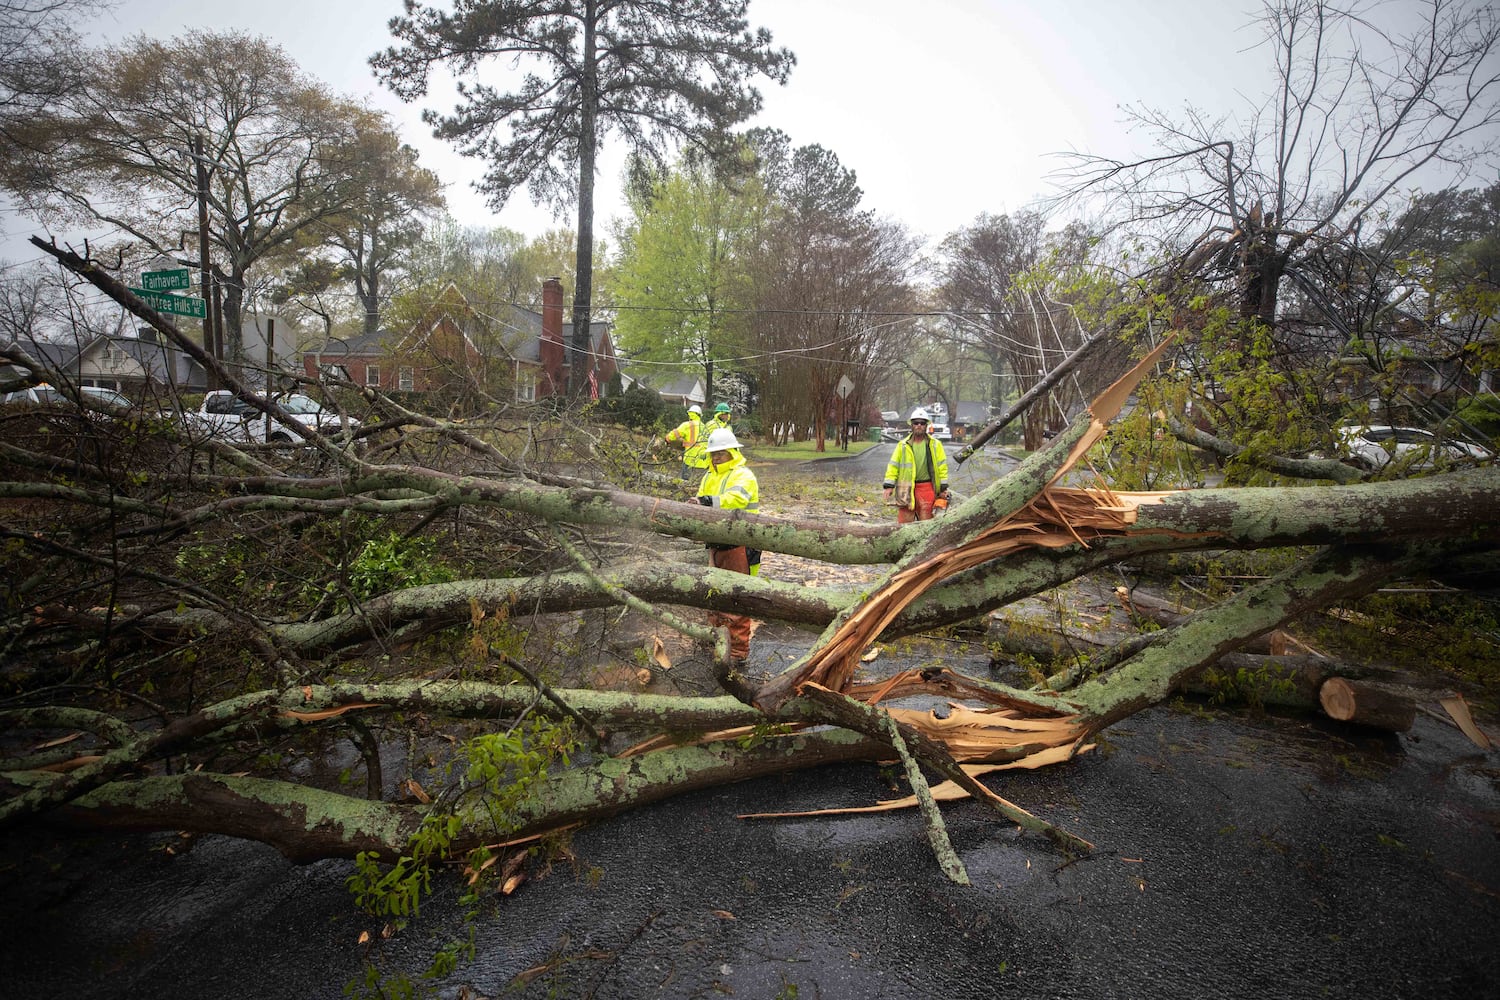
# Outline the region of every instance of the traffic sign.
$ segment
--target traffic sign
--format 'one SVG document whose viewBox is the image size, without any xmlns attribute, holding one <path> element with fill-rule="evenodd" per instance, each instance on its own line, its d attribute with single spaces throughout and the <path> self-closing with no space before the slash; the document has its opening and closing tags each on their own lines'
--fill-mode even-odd
<svg viewBox="0 0 1500 1000">
<path fill-rule="evenodd" d="M 847 375 L 843 375 L 837 384 L 836 389 L 837 395 L 842 399 L 846 399 L 855 388 L 854 384 Z"/>
<path fill-rule="evenodd" d="M 142 284 L 145 289 L 151 291 L 185 290 L 191 287 L 190 271 L 186 268 L 149 271 L 142 272 Z"/>
<path fill-rule="evenodd" d="M 160 313 L 205 318 L 206 314 L 205 302 L 202 298 L 175 295 L 137 288 L 129 288 L 130 291 Z"/>
</svg>

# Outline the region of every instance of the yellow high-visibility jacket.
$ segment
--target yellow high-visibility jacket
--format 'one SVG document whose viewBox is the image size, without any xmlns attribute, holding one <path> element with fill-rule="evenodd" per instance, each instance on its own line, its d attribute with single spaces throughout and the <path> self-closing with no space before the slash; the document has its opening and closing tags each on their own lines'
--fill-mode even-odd
<svg viewBox="0 0 1500 1000">
<path fill-rule="evenodd" d="M 897 443 L 885 472 L 884 488 L 894 488 L 897 505 L 915 509 L 916 501 L 914 486 L 916 471 L 916 457 L 915 448 L 909 435 Z M 940 441 L 929 436 L 926 443 L 934 491 L 938 495 L 946 489 L 948 482 L 948 469 L 945 451 Z"/>
<path fill-rule="evenodd" d="M 759 497 L 758 482 L 754 474 L 748 467 L 742 454 L 737 450 L 731 449 L 729 459 L 716 467 L 710 463 L 709 471 L 704 475 L 697 494 L 701 503 L 706 497 L 710 506 L 728 510 L 743 509 L 753 513 L 759 511 Z"/>
<path fill-rule="evenodd" d="M 665 441 L 680 442 L 684 448 L 683 463 L 691 468 L 706 469 L 710 466 L 709 456 L 704 445 L 709 429 L 704 427 L 698 415 L 690 412 L 688 419 L 666 434 Z"/>
</svg>

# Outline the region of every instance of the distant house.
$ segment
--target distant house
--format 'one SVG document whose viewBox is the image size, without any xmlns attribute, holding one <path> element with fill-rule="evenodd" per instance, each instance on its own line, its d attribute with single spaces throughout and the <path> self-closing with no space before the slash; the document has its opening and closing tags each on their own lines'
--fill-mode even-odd
<svg viewBox="0 0 1500 1000">
<path fill-rule="evenodd" d="M 685 408 L 693 404 L 703 405 L 706 401 L 706 392 L 702 380 L 690 375 L 684 375 L 675 378 L 657 390 L 659 396 L 667 403 Z"/>
<path fill-rule="evenodd" d="M 85 340 L 50 341 L 21 338 L 16 345 L 39 364 L 41 371 L 36 374 L 46 381 L 109 388 L 139 399 L 170 389 L 202 391 L 206 384 L 203 370 L 197 362 L 165 341 L 151 327 L 141 327 L 137 337 L 98 335 Z M 0 377 L 1 383 L 31 376 L 12 364 Z"/>
<path fill-rule="evenodd" d="M 990 404 L 980 401 L 959 401 L 955 406 L 955 410 L 949 422 L 950 431 L 955 440 L 965 440 L 982 430 L 990 421 Z"/>
<path fill-rule="evenodd" d="M 334 340 L 304 355 L 304 369 L 310 377 L 331 371 L 355 383 L 390 391 L 459 399 L 480 390 L 492 396 L 503 393 L 516 402 L 527 403 L 565 394 L 571 369 L 567 348 L 573 324 L 563 322 L 563 297 L 560 279 L 544 281 L 542 312 L 509 303 L 494 316 L 477 310 L 451 281 L 417 321 L 404 331 L 384 331 Z M 591 354 L 585 359 L 597 393 L 607 386 L 619 369 L 608 322 L 591 322 Z"/>
</svg>

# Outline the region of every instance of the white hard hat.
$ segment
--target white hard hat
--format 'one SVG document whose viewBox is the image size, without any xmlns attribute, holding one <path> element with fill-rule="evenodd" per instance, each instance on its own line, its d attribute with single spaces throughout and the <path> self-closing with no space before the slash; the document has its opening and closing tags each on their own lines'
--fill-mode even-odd
<svg viewBox="0 0 1500 1000">
<path fill-rule="evenodd" d="M 701 407 L 697 404 L 693 404 L 688 407 L 688 411 L 689 413 L 701 415 L 702 411 Z"/>
<path fill-rule="evenodd" d="M 908 423 L 920 421 L 931 423 L 931 417 L 928 411 L 924 408 L 919 406 L 912 411 L 908 419 Z"/>
<path fill-rule="evenodd" d="M 735 449 L 741 447 L 732 429 L 728 428 L 717 428 L 710 433 L 706 441 L 706 448 L 710 453 L 724 450 Z"/>
</svg>

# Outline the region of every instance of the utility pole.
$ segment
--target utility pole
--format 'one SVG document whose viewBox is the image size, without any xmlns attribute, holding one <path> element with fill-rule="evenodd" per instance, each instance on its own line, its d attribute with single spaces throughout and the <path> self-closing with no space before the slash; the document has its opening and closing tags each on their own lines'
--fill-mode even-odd
<svg viewBox="0 0 1500 1000">
<path fill-rule="evenodd" d="M 223 361 L 221 336 L 218 332 L 218 325 L 221 321 L 217 309 L 213 308 L 218 299 L 217 288 L 213 283 L 209 248 L 207 199 L 208 193 L 208 177 L 205 162 L 203 137 L 199 134 L 194 137 L 192 154 L 197 184 L 201 282 L 206 302 L 211 303 L 206 312 L 203 328 L 205 352 L 218 360 Z M 216 377 L 210 372 L 206 372 L 209 390 L 219 388 Z"/>
</svg>

